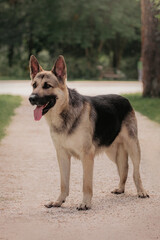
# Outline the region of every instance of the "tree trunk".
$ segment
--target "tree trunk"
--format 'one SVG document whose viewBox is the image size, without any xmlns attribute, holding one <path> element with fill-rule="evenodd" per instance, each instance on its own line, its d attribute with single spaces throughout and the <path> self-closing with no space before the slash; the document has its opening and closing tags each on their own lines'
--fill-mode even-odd
<svg viewBox="0 0 160 240">
<path fill-rule="evenodd" d="M 14 47 L 12 43 L 9 45 L 8 52 L 8 63 L 9 67 L 12 67 L 13 63 L 14 49 Z"/>
<path fill-rule="evenodd" d="M 123 52 L 124 48 L 124 40 L 125 39 L 121 38 L 120 34 L 117 33 L 114 41 L 113 42 L 113 53 L 112 66 L 114 70 L 115 74 L 119 68 Z"/>
<path fill-rule="evenodd" d="M 146 97 L 160 97 L 160 33 L 158 29 L 158 20 L 155 16 L 157 13 L 153 4 L 150 0 L 141 0 L 142 20 L 142 53 L 143 71 L 143 75 L 142 79 L 143 85 L 143 96 Z"/>
</svg>

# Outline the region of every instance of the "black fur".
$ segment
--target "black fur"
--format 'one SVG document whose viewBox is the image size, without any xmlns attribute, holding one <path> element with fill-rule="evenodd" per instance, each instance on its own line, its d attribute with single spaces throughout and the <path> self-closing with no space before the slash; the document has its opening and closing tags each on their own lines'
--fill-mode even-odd
<svg viewBox="0 0 160 240">
<path fill-rule="evenodd" d="M 91 115 L 91 119 L 95 125 L 94 128 L 94 134 L 93 141 L 94 141 L 100 146 L 109 146 L 114 140 L 119 133 L 120 132 L 122 123 L 126 116 L 133 110 L 131 105 L 127 99 L 121 96 L 113 94 L 107 95 L 101 95 L 93 97 L 89 96 L 84 96 L 78 93 L 74 90 L 68 89 L 69 93 L 70 103 L 73 109 L 80 106 L 86 102 L 90 103 L 92 107 Z M 73 130 L 78 126 L 77 117 L 73 125 Z M 71 129 L 69 133 L 72 133 Z"/>
<path fill-rule="evenodd" d="M 96 115 L 95 127 L 94 136 L 94 141 L 96 141 L 97 142 L 99 146 L 109 146 L 114 140 L 119 133 L 120 132 L 122 123 L 126 116 L 133 110 L 132 107 L 127 99 L 118 95 L 112 95 L 104 95 L 93 97 L 89 97 L 91 103 L 95 111 Z"/>
<path fill-rule="evenodd" d="M 69 105 L 74 108 L 76 108 L 82 106 L 83 104 L 86 100 L 85 96 L 84 96 L 80 94 L 74 89 L 69 89 L 68 87 L 69 99 Z"/>
<path fill-rule="evenodd" d="M 30 103 L 33 105 L 42 106 L 46 104 L 48 105 L 44 108 L 42 113 L 43 115 L 47 113 L 51 107 L 52 108 L 55 104 L 57 99 L 57 96 L 55 95 L 50 95 L 42 97 L 38 97 L 40 96 L 37 94 L 31 94 L 29 98 Z"/>
<path fill-rule="evenodd" d="M 69 104 L 71 108 L 68 110 L 63 110 L 60 115 L 63 120 L 62 129 L 60 132 L 64 131 L 64 130 L 69 123 L 70 126 L 68 130 L 68 134 L 72 134 L 78 125 L 79 125 L 81 117 L 81 112 L 83 108 L 83 104 L 85 100 L 86 99 L 75 90 L 73 89 L 69 89 L 68 87 L 69 99 Z"/>
</svg>

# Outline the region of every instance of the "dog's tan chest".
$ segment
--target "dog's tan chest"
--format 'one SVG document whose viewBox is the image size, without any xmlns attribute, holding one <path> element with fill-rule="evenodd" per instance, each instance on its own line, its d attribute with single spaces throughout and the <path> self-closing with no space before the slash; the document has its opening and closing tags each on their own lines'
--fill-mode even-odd
<svg viewBox="0 0 160 240">
<path fill-rule="evenodd" d="M 72 155 L 77 158 L 80 159 L 82 154 L 83 154 L 91 147 L 92 143 L 92 137 L 90 133 L 90 131 L 86 131 L 86 127 L 85 129 L 82 124 L 76 130 L 75 132 L 71 134 L 67 134 L 66 132 L 62 133 L 58 133 L 53 130 L 55 129 L 51 127 L 50 130 L 51 136 L 56 149 L 58 148 L 58 149 L 62 148 L 66 150 L 70 155 Z"/>
</svg>

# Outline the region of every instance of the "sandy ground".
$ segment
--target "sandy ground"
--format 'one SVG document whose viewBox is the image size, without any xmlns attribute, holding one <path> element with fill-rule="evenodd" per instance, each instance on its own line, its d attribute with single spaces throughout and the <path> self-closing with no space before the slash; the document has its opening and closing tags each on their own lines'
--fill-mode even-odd
<svg viewBox="0 0 160 240">
<path fill-rule="evenodd" d="M 142 152 L 141 172 L 143 183 L 145 187 L 150 195 L 149 199 L 138 199 L 132 177 L 132 164 L 130 163 L 129 175 L 126 186 L 126 193 L 118 196 L 110 193 L 118 184 L 118 176 L 116 167 L 104 154 L 95 159 L 94 176 L 94 193 L 92 209 L 85 212 L 75 210 L 82 197 L 82 171 L 81 162 L 74 159 L 72 161 L 70 195 L 62 208 L 56 208 L 46 209 L 43 205 L 51 199 L 55 200 L 59 193 L 59 171 L 55 151 L 50 138 L 49 130 L 44 118 L 39 122 L 33 121 L 33 109 L 29 104 L 25 97 L 23 103 L 18 109 L 8 129 L 8 135 L 0 142 L 0 240 L 88 240 L 127 240 L 160 239 L 160 133 L 160 126 L 137 113 L 139 129 L 139 135 Z"/>
</svg>

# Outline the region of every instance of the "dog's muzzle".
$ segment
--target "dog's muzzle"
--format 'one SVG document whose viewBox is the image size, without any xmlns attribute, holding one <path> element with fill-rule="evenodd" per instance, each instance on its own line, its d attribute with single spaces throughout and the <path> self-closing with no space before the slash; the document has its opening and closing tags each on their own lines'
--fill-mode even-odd
<svg viewBox="0 0 160 240">
<path fill-rule="evenodd" d="M 30 103 L 33 105 L 37 105 L 37 104 L 39 97 L 37 94 L 31 94 L 29 98 Z"/>
<path fill-rule="evenodd" d="M 37 105 L 34 111 L 34 117 L 36 121 L 40 120 L 42 116 L 46 114 L 56 103 L 57 98 L 58 99 L 56 95 L 50 95 L 42 97 L 38 97 L 40 96 L 37 94 L 32 93 L 29 98 L 30 103 L 33 105 Z"/>
</svg>

